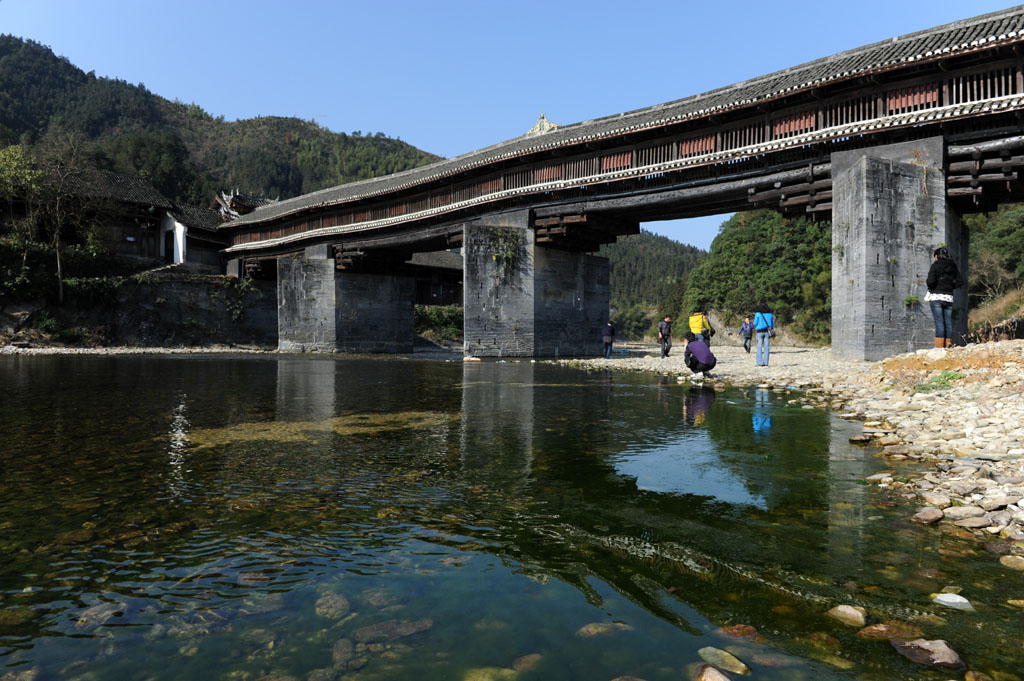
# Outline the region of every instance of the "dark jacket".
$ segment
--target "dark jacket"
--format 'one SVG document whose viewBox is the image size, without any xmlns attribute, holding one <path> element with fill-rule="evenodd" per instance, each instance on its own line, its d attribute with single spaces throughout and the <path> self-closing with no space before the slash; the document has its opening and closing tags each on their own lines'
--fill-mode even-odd
<svg viewBox="0 0 1024 681">
<path fill-rule="evenodd" d="M 671 322 L 667 322 L 663 320 L 658 324 L 658 330 L 660 334 L 665 337 L 671 337 Z"/>
<path fill-rule="evenodd" d="M 711 352 L 709 348 L 704 342 L 695 340 L 687 343 L 684 353 L 684 358 L 691 355 L 695 357 L 698 362 L 705 365 L 714 366 L 717 360 Z"/>
<path fill-rule="evenodd" d="M 615 328 L 611 323 L 607 323 L 604 327 L 602 331 L 602 336 L 610 340 L 615 337 Z"/>
<path fill-rule="evenodd" d="M 751 338 L 754 332 L 754 327 L 753 323 L 744 322 L 741 326 L 739 330 L 739 334 L 744 338 Z"/>
<path fill-rule="evenodd" d="M 950 259 L 946 259 L 940 258 L 932 263 L 927 276 L 927 287 L 929 291 L 935 293 L 952 294 L 955 289 L 963 286 L 964 282 L 954 261 Z"/>
</svg>

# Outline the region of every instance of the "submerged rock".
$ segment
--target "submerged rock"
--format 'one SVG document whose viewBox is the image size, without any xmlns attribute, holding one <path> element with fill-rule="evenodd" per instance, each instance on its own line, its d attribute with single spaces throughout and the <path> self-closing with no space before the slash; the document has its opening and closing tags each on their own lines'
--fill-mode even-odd
<svg viewBox="0 0 1024 681">
<path fill-rule="evenodd" d="M 351 659 L 355 656 L 355 645 L 353 641 L 349 639 L 340 639 L 335 644 L 332 650 L 332 658 L 335 664 L 342 667 L 346 666 Z"/>
<path fill-rule="evenodd" d="M 332 592 L 322 595 L 317 601 L 315 607 L 315 611 L 318 616 L 333 619 L 341 619 L 350 612 L 351 606 L 349 601 L 344 595 Z"/>
<path fill-rule="evenodd" d="M 523 672 L 530 671 L 536 667 L 542 660 L 543 656 L 536 653 L 520 656 L 513 663 L 512 668 L 518 672 Z"/>
<path fill-rule="evenodd" d="M 866 623 L 866 611 L 863 607 L 846 605 L 844 604 L 835 607 L 828 611 L 827 615 L 849 626 L 863 627 Z"/>
<path fill-rule="evenodd" d="M 698 669 L 694 677 L 694 681 L 731 681 L 730 677 L 710 664 L 705 664 Z"/>
<path fill-rule="evenodd" d="M 890 642 L 899 654 L 919 664 L 947 669 L 958 670 L 967 668 L 958 654 L 943 640 L 934 640 L 930 641 L 920 638 L 915 640 L 901 639 L 894 639 Z"/>
<path fill-rule="evenodd" d="M 710 665 L 731 672 L 743 675 L 747 675 L 751 673 L 750 668 L 740 660 L 729 652 L 709 646 L 698 650 L 698 655 L 706 662 Z"/>
<path fill-rule="evenodd" d="M 897 638 L 908 639 L 923 637 L 923 631 L 915 625 L 909 623 L 897 622 L 888 622 L 869 625 L 858 632 L 858 636 L 867 639 L 874 639 L 885 640 Z"/>
<path fill-rule="evenodd" d="M 95 532 L 90 529 L 85 528 L 68 531 L 57 535 L 54 539 L 55 545 L 62 545 L 86 543 L 92 541 L 96 536 Z"/>
<path fill-rule="evenodd" d="M 81 630 L 94 628 L 102 625 L 108 621 L 111 617 L 124 611 L 126 604 L 122 602 L 102 602 L 84 611 L 76 622 L 76 629 Z"/>
<path fill-rule="evenodd" d="M 480 668 L 474 668 L 467 671 L 463 678 L 463 681 L 515 681 L 518 677 L 518 672 L 512 669 L 493 667 L 484 667 Z"/>
<path fill-rule="evenodd" d="M 576 635 L 585 638 L 608 635 L 625 631 L 633 631 L 633 627 L 624 623 L 613 623 L 602 622 L 598 623 L 591 623 L 584 626 L 577 630 Z"/>
<path fill-rule="evenodd" d="M 383 641 L 389 641 L 413 635 L 430 629 L 433 625 L 433 621 L 429 619 L 422 620 L 390 620 L 356 630 L 352 635 L 359 642 Z"/>
<path fill-rule="evenodd" d="M 992 677 L 987 674 L 981 672 L 973 671 L 968 671 L 965 675 L 964 681 L 993 681 Z"/>
<path fill-rule="evenodd" d="M 30 621 L 36 617 L 36 612 L 27 607 L 22 606 L 8 609 L 0 609 L 0 630 L 17 627 Z"/>
</svg>

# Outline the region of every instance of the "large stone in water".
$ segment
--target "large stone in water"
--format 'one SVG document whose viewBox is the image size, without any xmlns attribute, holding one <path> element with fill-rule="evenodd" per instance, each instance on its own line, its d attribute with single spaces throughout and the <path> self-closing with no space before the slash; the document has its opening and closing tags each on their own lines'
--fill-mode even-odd
<svg viewBox="0 0 1024 681">
<path fill-rule="evenodd" d="M 829 610 L 827 614 L 831 617 L 849 626 L 863 627 L 866 622 L 866 611 L 863 607 L 846 605 L 840 605 Z"/>
<path fill-rule="evenodd" d="M 953 520 L 958 520 L 973 517 L 979 517 L 984 516 L 986 512 L 982 508 L 974 506 L 955 506 L 943 510 L 946 517 Z"/>
<path fill-rule="evenodd" d="M 983 517 L 968 517 L 954 522 L 954 525 L 970 529 L 984 528 L 990 526 L 992 523 L 990 519 Z"/>
<path fill-rule="evenodd" d="M 699 667 L 694 677 L 694 681 L 731 681 L 730 677 L 710 664 L 706 664 Z"/>
<path fill-rule="evenodd" d="M 315 607 L 316 614 L 322 617 L 334 619 L 340 619 L 349 613 L 351 608 L 350 603 L 344 595 L 332 592 L 322 595 L 317 601 Z"/>
<path fill-rule="evenodd" d="M 911 519 L 911 522 L 923 524 L 928 524 L 936 522 L 944 517 L 943 511 L 937 508 L 930 507 L 919 510 Z"/>
<path fill-rule="evenodd" d="M 967 668 L 958 654 L 943 640 L 934 640 L 930 641 L 920 638 L 911 640 L 905 639 L 893 639 L 891 643 L 899 654 L 919 664 L 947 669 L 958 670 Z"/>
<path fill-rule="evenodd" d="M 410 620 L 390 620 L 356 630 L 352 635 L 359 642 L 383 641 L 390 641 L 409 636 L 430 629 L 433 625 L 433 621 L 428 619 L 414 621 Z"/>
<path fill-rule="evenodd" d="M 944 494 L 926 491 L 920 494 L 923 501 L 933 507 L 943 509 L 949 506 L 951 502 L 950 497 Z"/>
<path fill-rule="evenodd" d="M 750 668 L 744 663 L 729 652 L 709 646 L 699 650 L 698 654 L 704 661 L 713 666 L 727 671 L 743 675 L 747 675 L 751 673 Z"/>
<path fill-rule="evenodd" d="M 957 594 L 951 593 L 940 593 L 932 595 L 932 599 L 935 603 L 946 607 L 963 611 L 974 611 L 974 607 L 969 600 Z"/>
<path fill-rule="evenodd" d="M 1007 555 L 1001 557 L 999 562 L 1006 567 L 1017 570 L 1024 570 L 1024 557 L 1016 555 Z"/>
</svg>

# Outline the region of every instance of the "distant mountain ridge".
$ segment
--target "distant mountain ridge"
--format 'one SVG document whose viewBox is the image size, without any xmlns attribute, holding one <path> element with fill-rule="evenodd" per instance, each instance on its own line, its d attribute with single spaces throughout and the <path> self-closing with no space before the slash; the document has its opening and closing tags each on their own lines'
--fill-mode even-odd
<svg viewBox="0 0 1024 681">
<path fill-rule="evenodd" d="M 169 198 L 192 203 L 206 203 L 217 189 L 237 189 L 246 193 L 285 198 L 348 182 L 398 172 L 441 159 L 380 132 L 374 135 L 335 133 L 298 118 L 272 116 L 229 122 L 211 115 L 197 105 L 171 101 L 150 92 L 143 86 L 86 73 L 42 44 L 8 35 L 0 35 L 0 146 L 36 139 L 54 125 L 77 131 L 98 146 L 100 166 L 119 173 L 144 175 Z"/>
</svg>

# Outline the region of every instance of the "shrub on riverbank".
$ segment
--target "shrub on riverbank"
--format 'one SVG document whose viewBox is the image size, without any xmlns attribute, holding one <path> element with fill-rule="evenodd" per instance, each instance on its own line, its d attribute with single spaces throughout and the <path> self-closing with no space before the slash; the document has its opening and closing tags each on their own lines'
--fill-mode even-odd
<svg viewBox="0 0 1024 681">
<path fill-rule="evenodd" d="M 439 306 L 415 305 L 415 332 L 433 341 L 447 340 L 452 341 L 463 337 L 464 306 L 456 305 Z"/>
</svg>

